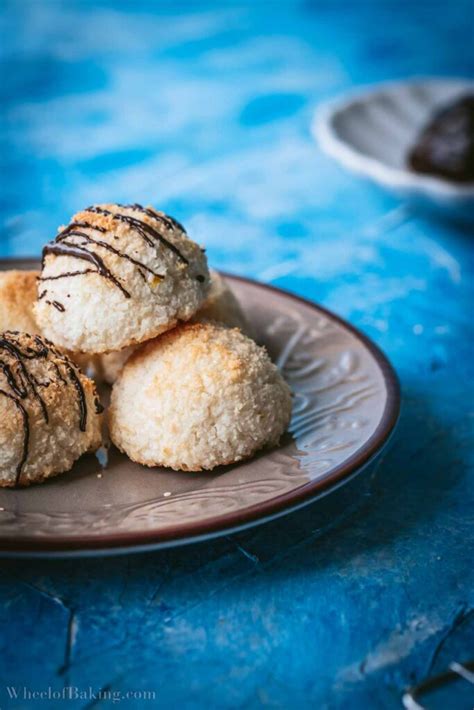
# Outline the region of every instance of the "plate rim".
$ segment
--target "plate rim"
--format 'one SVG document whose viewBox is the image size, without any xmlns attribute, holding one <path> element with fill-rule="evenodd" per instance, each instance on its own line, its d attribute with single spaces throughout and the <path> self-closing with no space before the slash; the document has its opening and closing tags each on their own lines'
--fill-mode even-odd
<svg viewBox="0 0 474 710">
<path fill-rule="evenodd" d="M 415 191 L 421 194 L 427 194 L 439 200 L 471 203 L 474 198 L 474 186 L 457 184 L 436 176 L 418 174 L 405 169 L 396 168 L 368 155 L 340 136 L 334 128 L 334 118 L 356 104 L 360 104 L 381 93 L 392 92 L 403 87 L 431 84 L 458 86 L 460 88 L 474 90 L 474 81 L 466 77 L 422 76 L 414 76 L 404 80 L 383 81 L 354 89 L 322 102 L 314 111 L 311 127 L 311 131 L 321 150 L 349 170 L 367 178 L 390 189 Z"/>
<path fill-rule="evenodd" d="M 328 317 L 350 332 L 369 350 L 381 372 L 386 390 L 385 406 L 376 428 L 367 441 L 344 462 L 338 465 L 323 479 L 311 481 L 263 502 L 235 511 L 203 520 L 168 526 L 164 529 L 153 529 L 110 533 L 103 535 L 62 535 L 52 538 L 25 536 L 20 539 L 0 537 L 0 554 L 28 556 L 82 554 L 109 554 L 151 550 L 158 547 L 170 547 L 200 541 L 204 538 L 228 534 L 242 528 L 263 523 L 274 517 L 288 513 L 343 484 L 374 459 L 387 442 L 395 427 L 400 414 L 401 392 L 398 376 L 387 357 L 373 341 L 354 326 L 325 307 L 283 289 L 248 278 L 221 271 L 223 277 L 270 291 L 290 299 Z M 0 258 L 0 269 L 11 263 L 35 265 L 39 260 L 32 257 Z"/>
</svg>

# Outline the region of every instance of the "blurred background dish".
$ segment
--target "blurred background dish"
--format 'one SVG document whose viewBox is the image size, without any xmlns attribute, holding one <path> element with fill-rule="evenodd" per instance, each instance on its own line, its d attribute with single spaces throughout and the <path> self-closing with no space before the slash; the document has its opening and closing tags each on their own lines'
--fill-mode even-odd
<svg viewBox="0 0 474 710">
<path fill-rule="evenodd" d="M 467 94 L 474 92 L 474 82 L 460 79 L 419 79 L 400 82 L 385 83 L 322 104 L 317 111 L 313 125 L 313 131 L 322 149 L 347 168 L 366 177 L 403 198 L 415 203 L 453 216 L 471 220 L 474 204 L 474 184 L 459 184 L 437 176 L 417 173 L 408 167 L 407 156 L 417 139 L 420 132 L 440 108 Z"/>
</svg>

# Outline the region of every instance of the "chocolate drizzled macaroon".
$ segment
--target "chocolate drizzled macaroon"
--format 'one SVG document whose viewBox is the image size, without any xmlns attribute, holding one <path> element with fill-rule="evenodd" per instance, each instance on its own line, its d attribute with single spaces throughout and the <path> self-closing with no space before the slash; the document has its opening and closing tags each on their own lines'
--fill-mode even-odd
<svg viewBox="0 0 474 710">
<path fill-rule="evenodd" d="M 149 207 L 138 205 L 101 204 L 93 206 L 75 214 L 70 224 L 61 230 L 55 240 L 46 245 L 43 251 L 43 266 L 38 286 L 38 301 L 35 307 L 36 316 L 43 333 L 58 345 L 73 351 L 100 353 L 117 350 L 145 341 L 171 328 L 179 321 L 189 320 L 205 300 L 209 289 L 209 275 L 206 258 L 202 249 L 186 235 L 184 228 L 174 219 Z"/>
<path fill-rule="evenodd" d="M 86 452 L 96 450 L 101 444 L 101 418 L 102 409 L 93 382 L 83 375 L 70 359 L 48 341 L 36 335 L 8 331 L 0 334 L 0 487 L 26 486 L 70 469 L 76 459 Z"/>
</svg>

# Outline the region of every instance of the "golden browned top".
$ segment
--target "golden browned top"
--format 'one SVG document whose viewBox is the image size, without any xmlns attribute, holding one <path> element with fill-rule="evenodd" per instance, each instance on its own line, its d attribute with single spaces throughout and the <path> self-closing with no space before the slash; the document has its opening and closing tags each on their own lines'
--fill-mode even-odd
<svg viewBox="0 0 474 710">
<path fill-rule="evenodd" d="M 38 334 L 39 330 L 33 315 L 33 306 L 37 296 L 37 278 L 40 272 L 34 271 L 9 270 L 0 273 L 0 331 L 15 330 Z"/>
<path fill-rule="evenodd" d="M 214 322 L 190 322 L 179 325 L 175 328 L 150 341 L 133 353 L 127 364 L 133 367 L 146 363 L 149 355 L 154 352 L 163 361 L 168 362 L 172 369 L 176 369 L 178 365 L 182 367 L 182 378 L 193 372 L 206 371 L 209 379 L 218 383 L 225 379 L 229 382 L 236 382 L 243 378 L 247 377 L 248 373 L 264 370 L 269 366 L 274 369 L 264 348 L 258 346 L 248 338 L 237 328 L 230 328 Z"/>
</svg>

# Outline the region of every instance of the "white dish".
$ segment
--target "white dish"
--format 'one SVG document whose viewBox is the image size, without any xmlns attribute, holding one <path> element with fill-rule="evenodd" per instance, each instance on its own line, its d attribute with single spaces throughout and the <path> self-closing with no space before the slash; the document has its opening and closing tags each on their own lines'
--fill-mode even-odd
<svg viewBox="0 0 474 710">
<path fill-rule="evenodd" d="M 316 113 L 313 125 L 313 132 L 323 150 L 347 168 L 364 176 L 404 198 L 459 216 L 472 218 L 474 203 L 474 185 L 459 185 L 441 178 L 419 174 L 407 168 L 406 157 L 420 130 L 434 112 L 441 106 L 468 92 L 474 92 L 474 82 L 460 79 L 420 79 L 382 84 L 323 104 Z"/>
</svg>

